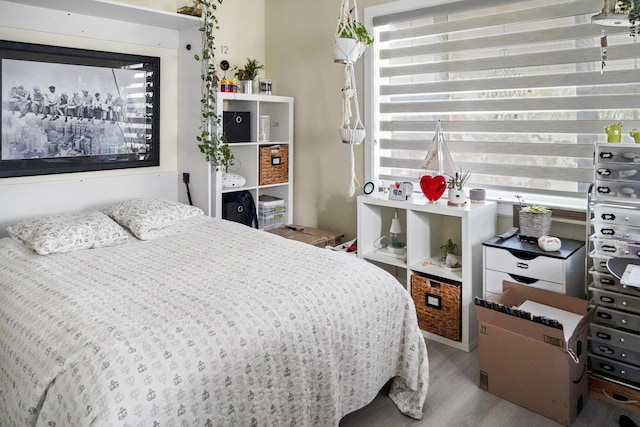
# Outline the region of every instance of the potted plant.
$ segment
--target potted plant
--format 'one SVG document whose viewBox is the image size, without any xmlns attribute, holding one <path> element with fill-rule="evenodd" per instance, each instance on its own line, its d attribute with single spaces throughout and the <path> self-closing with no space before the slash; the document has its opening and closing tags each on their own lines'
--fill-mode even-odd
<svg viewBox="0 0 640 427">
<path fill-rule="evenodd" d="M 623 25 L 624 20 L 628 20 L 630 29 L 630 35 L 635 38 L 636 32 L 636 23 L 640 18 L 640 0 L 604 0 L 604 6 L 601 13 L 592 17 L 592 22 L 604 25 L 619 26 Z"/>
<path fill-rule="evenodd" d="M 628 16 L 630 27 L 630 35 L 635 37 L 636 33 L 636 23 L 640 18 L 640 0 L 617 0 L 615 3 L 616 12 L 627 14 Z"/>
<path fill-rule="evenodd" d="M 243 92 L 250 94 L 253 92 L 253 81 L 257 78 L 259 71 L 263 69 L 264 65 L 259 63 L 257 60 L 253 59 L 247 58 L 247 61 L 243 69 L 238 69 L 235 74 L 238 79 L 241 83 L 243 87 Z"/>
<path fill-rule="evenodd" d="M 355 20 L 352 21 L 349 16 L 346 22 L 341 22 L 338 24 L 337 35 L 334 47 L 334 62 L 346 64 L 355 62 L 361 56 L 365 49 L 373 43 L 374 39 L 370 34 L 364 24 Z"/>
<path fill-rule="evenodd" d="M 444 244 L 440 246 L 440 251 L 441 255 L 440 260 L 443 266 L 447 268 L 461 268 L 461 258 L 458 254 L 458 245 L 449 238 Z"/>
<path fill-rule="evenodd" d="M 533 242 L 535 243 L 539 237 L 549 235 L 551 230 L 552 210 L 546 207 L 538 205 L 532 205 L 524 206 L 522 205 L 520 196 L 516 196 L 518 199 L 520 204 L 520 208 L 518 216 L 518 224 L 520 231 L 520 235 L 521 239 Z"/>
<path fill-rule="evenodd" d="M 224 160 L 228 164 L 230 155 L 232 162 L 233 156 L 222 135 L 221 126 L 221 119 L 216 113 L 216 97 L 218 82 L 215 53 L 215 30 L 219 29 L 216 14 L 217 4 L 222 4 L 222 0 L 198 0 L 199 7 L 202 16 L 200 29 L 202 44 L 202 53 L 193 55 L 196 60 L 201 62 L 201 99 L 200 134 L 196 136 L 199 150 L 205 155 L 206 161 L 211 163 L 218 171 Z"/>
<path fill-rule="evenodd" d="M 228 144 L 224 143 L 220 148 L 221 156 L 221 165 L 225 173 L 228 173 L 230 167 L 235 165 L 235 157 Z"/>
<path fill-rule="evenodd" d="M 460 172 L 456 172 L 454 176 L 449 176 L 448 187 L 448 204 L 455 206 L 463 206 L 466 202 L 466 197 L 463 188 L 470 176 L 470 170 L 462 171 L 462 168 Z"/>
</svg>

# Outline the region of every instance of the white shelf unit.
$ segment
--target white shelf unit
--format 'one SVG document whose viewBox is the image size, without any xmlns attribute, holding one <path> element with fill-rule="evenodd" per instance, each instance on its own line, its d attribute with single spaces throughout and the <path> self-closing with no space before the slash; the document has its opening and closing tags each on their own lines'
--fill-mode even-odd
<svg viewBox="0 0 640 427">
<path fill-rule="evenodd" d="M 9 2 L 78 14 L 88 16 L 98 17 L 170 29 L 179 30 L 188 28 L 199 25 L 200 19 L 197 17 L 156 9 L 149 8 L 119 1 L 105 0 L 4 0 Z"/>
<path fill-rule="evenodd" d="M 388 200 L 385 196 L 359 196 L 357 205 L 358 217 L 358 256 L 375 263 L 388 270 L 396 270 L 398 279 L 405 284 L 409 293 L 412 272 L 422 273 L 461 283 L 462 341 L 455 341 L 423 330 L 425 337 L 467 352 L 471 351 L 477 344 L 477 322 L 473 300 L 475 296 L 482 297 L 483 264 L 482 243 L 496 234 L 497 205 L 494 201 L 481 204 L 468 203 L 462 207 L 449 206 L 446 199 L 441 199 L 435 204 L 428 201 L 424 196 L 416 195 L 405 201 Z M 377 250 L 375 242 L 382 236 L 388 234 L 391 222 L 396 213 L 402 225 L 406 242 L 406 260 L 382 254 Z M 440 247 L 448 238 L 457 243 L 462 257 L 462 270 L 454 271 L 441 267 L 439 261 Z"/>
<path fill-rule="evenodd" d="M 285 223 L 293 223 L 293 150 L 294 146 L 293 133 L 293 113 L 294 101 L 292 97 L 219 92 L 216 99 L 217 105 L 217 113 L 221 119 L 225 111 L 250 112 L 250 141 L 228 143 L 237 163 L 228 172 L 242 175 L 246 180 L 246 184 L 241 187 L 222 187 L 222 173 L 209 167 L 211 187 L 211 194 L 209 198 L 209 214 L 216 217 L 222 217 L 222 194 L 244 190 L 248 190 L 252 193 L 257 206 L 259 197 L 262 194 L 278 197 L 284 200 L 286 211 Z M 265 185 L 260 185 L 260 147 L 279 145 L 288 147 L 288 180 L 282 183 Z M 258 141 L 259 117 L 265 115 L 270 116 L 270 137 L 268 142 Z"/>
</svg>

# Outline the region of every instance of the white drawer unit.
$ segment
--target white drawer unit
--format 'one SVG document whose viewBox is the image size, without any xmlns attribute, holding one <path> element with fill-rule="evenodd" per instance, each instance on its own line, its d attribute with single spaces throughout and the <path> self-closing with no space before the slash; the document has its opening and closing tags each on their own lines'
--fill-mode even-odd
<svg viewBox="0 0 640 427">
<path fill-rule="evenodd" d="M 594 182 L 588 205 L 590 219 L 588 262 L 590 262 L 588 295 L 594 308 L 590 327 L 589 364 L 591 372 L 601 377 L 636 388 L 640 387 L 640 288 L 622 285 L 619 279 L 621 272 L 612 267 L 613 272 L 607 267 L 626 259 L 633 260 L 640 258 L 640 144 L 622 144 L 598 143 L 595 149 Z"/>
<path fill-rule="evenodd" d="M 535 244 L 520 241 L 517 235 L 507 239 L 495 237 L 483 243 L 484 269 L 484 297 L 489 300 L 502 293 L 502 281 L 509 281 L 582 298 L 585 296 L 584 278 L 585 264 L 585 242 L 569 239 L 562 239 L 562 248 L 557 251 L 545 252 Z"/>
<path fill-rule="evenodd" d="M 485 268 L 484 273 L 485 293 L 485 297 L 490 299 L 491 298 L 500 295 L 503 291 L 503 281 L 508 281 L 526 285 L 558 293 L 565 293 L 565 285 L 557 282 L 536 279 L 525 276 L 518 275 L 491 269 Z"/>
</svg>

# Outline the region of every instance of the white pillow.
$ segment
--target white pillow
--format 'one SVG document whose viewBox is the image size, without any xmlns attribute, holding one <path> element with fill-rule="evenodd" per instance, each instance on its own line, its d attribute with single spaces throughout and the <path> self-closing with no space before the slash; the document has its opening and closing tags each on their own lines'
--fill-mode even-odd
<svg viewBox="0 0 640 427">
<path fill-rule="evenodd" d="M 84 212 L 54 215 L 24 220 L 11 225 L 7 229 L 8 234 L 13 238 L 42 255 L 68 252 L 85 249 L 116 245 L 125 242 L 128 238 L 128 233 L 111 219 L 102 213 L 96 210 Z"/>
<path fill-rule="evenodd" d="M 174 201 L 163 199 L 142 198 L 129 200 L 113 204 L 104 209 L 103 212 L 121 225 L 127 228 L 138 238 L 144 240 L 148 240 L 152 239 L 157 235 L 156 231 L 175 224 L 190 217 L 205 215 L 201 209 Z"/>
</svg>

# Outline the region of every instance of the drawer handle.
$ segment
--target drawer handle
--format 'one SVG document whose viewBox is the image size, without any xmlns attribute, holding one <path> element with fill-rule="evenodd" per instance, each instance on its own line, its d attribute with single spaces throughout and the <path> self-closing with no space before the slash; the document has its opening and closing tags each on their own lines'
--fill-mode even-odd
<svg viewBox="0 0 640 427">
<path fill-rule="evenodd" d="M 604 353 L 609 355 L 614 354 L 614 352 L 611 348 L 604 346 L 600 346 L 598 347 L 601 353 Z"/>
<path fill-rule="evenodd" d="M 513 255 L 515 257 L 527 261 L 532 260 L 538 257 L 539 255 L 533 253 L 512 249 L 508 249 L 509 253 Z"/>
<path fill-rule="evenodd" d="M 601 152 L 600 154 L 600 158 L 605 159 L 612 159 L 613 157 L 613 153 L 611 152 Z"/>
<path fill-rule="evenodd" d="M 529 285 L 538 282 L 538 279 L 528 278 L 530 277 L 521 276 L 509 273 L 508 275 L 517 282 Z"/>
<path fill-rule="evenodd" d="M 602 247 L 602 251 L 604 252 L 615 253 L 617 250 L 615 246 L 609 245 L 603 245 Z"/>
<path fill-rule="evenodd" d="M 600 296 L 600 298 L 601 302 L 608 303 L 612 304 L 615 303 L 615 299 L 607 296 Z"/>
<path fill-rule="evenodd" d="M 606 363 L 602 363 L 601 361 L 600 366 L 602 369 L 610 372 L 614 372 L 615 370 L 615 368 L 611 365 Z"/>
<path fill-rule="evenodd" d="M 613 286 L 615 285 L 615 281 L 612 279 L 606 278 L 602 277 L 604 278 L 600 278 L 600 284 L 608 286 Z"/>
<path fill-rule="evenodd" d="M 611 171 L 609 169 L 605 168 L 599 168 L 597 171 L 597 172 L 599 175 L 607 177 L 611 175 Z"/>
<path fill-rule="evenodd" d="M 607 262 L 605 261 L 601 261 L 599 264 L 601 269 L 607 269 Z"/>
<path fill-rule="evenodd" d="M 612 319 L 612 315 L 608 313 L 599 311 L 597 314 L 598 316 L 599 317 L 603 319 L 610 320 Z"/>
<path fill-rule="evenodd" d="M 598 331 L 597 333 L 596 331 L 596 337 L 601 338 L 599 339 L 611 340 L 611 335 L 603 332 Z"/>
<path fill-rule="evenodd" d="M 603 220 L 610 220 L 612 221 L 616 219 L 616 218 L 615 214 L 609 213 L 604 213 L 600 215 Z"/>
<path fill-rule="evenodd" d="M 525 270 L 529 268 L 528 264 L 522 262 L 518 262 L 517 264 L 516 262 L 516 267 L 520 268 L 521 269 L 525 269 Z"/>
<path fill-rule="evenodd" d="M 597 191 L 600 193 L 605 194 L 607 194 L 611 192 L 611 189 L 608 187 L 597 187 Z"/>
<path fill-rule="evenodd" d="M 601 235 L 611 236 L 615 235 L 615 230 L 610 228 L 605 228 L 601 229 Z"/>
</svg>

